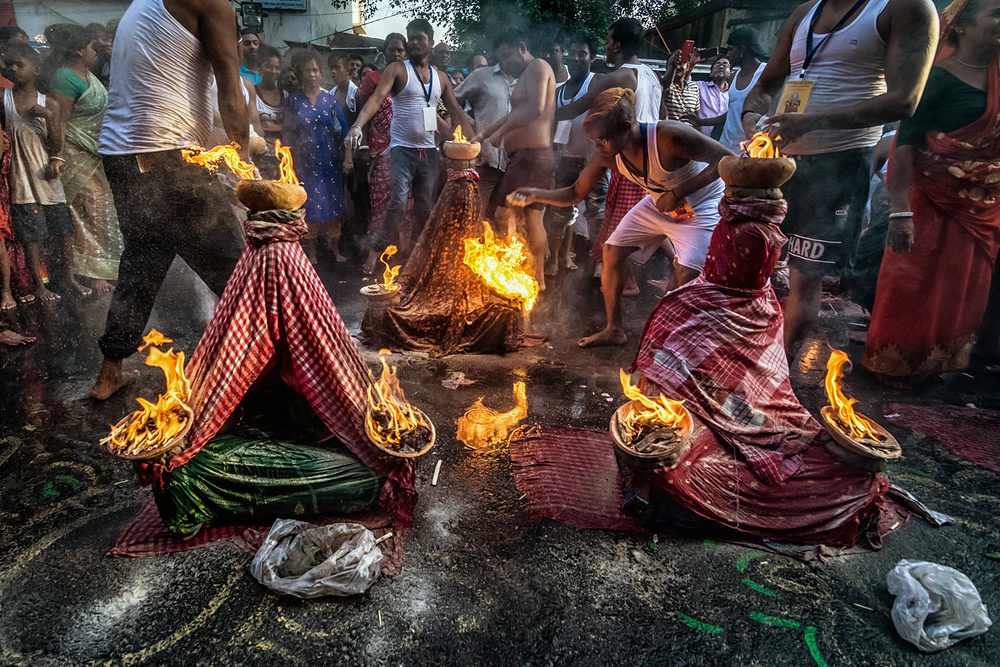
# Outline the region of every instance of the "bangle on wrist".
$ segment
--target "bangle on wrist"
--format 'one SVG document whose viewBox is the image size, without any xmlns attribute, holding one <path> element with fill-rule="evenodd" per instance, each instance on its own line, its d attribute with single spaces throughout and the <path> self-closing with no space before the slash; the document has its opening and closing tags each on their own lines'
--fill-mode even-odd
<svg viewBox="0 0 1000 667">
<path fill-rule="evenodd" d="M 65 163 L 65 159 L 61 157 L 57 156 L 50 156 L 49 161 L 49 162 L 56 161 L 62 162 Z"/>
<path fill-rule="evenodd" d="M 910 218 L 914 216 L 913 212 L 908 211 L 906 212 L 894 212 L 889 214 L 889 219 Z"/>
<path fill-rule="evenodd" d="M 742 122 L 744 117 L 748 114 L 753 113 L 759 113 L 753 110 L 744 110 L 741 114 L 740 118 Z M 757 114 L 760 115 L 762 114 Z"/>
</svg>

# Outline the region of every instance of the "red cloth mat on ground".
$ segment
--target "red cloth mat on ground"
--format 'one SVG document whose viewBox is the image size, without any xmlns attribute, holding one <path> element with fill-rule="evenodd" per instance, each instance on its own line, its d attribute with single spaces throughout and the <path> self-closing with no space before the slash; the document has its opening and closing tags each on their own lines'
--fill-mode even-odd
<svg viewBox="0 0 1000 667">
<path fill-rule="evenodd" d="M 537 426 L 516 431 L 509 442 L 515 486 L 527 496 L 527 514 L 535 524 L 547 518 L 578 528 L 618 530 L 639 530 L 638 524 L 619 510 L 623 500 L 613 448 L 609 433 L 583 429 Z"/>
<path fill-rule="evenodd" d="M 108 552 L 107 556 L 132 557 L 141 557 L 189 551 L 212 546 L 221 542 L 230 542 L 247 553 L 254 554 L 259 549 L 270 529 L 272 524 L 251 525 L 231 525 L 209 526 L 188 540 L 181 540 L 170 534 L 162 522 L 153 498 L 148 496 L 139 512 L 123 528 L 114 547 Z M 390 519 L 385 513 L 364 512 L 347 518 L 324 517 L 302 519 L 317 525 L 326 525 L 340 522 L 361 524 L 370 530 L 378 537 L 392 530 Z M 378 544 L 383 553 L 382 573 L 386 576 L 394 576 L 400 572 L 403 558 L 403 538 L 394 536 Z"/>
<path fill-rule="evenodd" d="M 891 422 L 934 438 L 957 457 L 1000 474 L 1000 448 L 997 444 L 997 431 L 1000 426 L 1000 412 L 963 406 L 945 405 L 928 405 L 891 403 L 884 406 L 883 412 Z"/>
</svg>

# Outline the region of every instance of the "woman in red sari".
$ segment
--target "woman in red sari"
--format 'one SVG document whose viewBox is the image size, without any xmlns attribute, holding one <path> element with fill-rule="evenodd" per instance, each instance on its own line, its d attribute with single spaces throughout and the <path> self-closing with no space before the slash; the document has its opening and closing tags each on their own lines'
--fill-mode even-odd
<svg viewBox="0 0 1000 667">
<path fill-rule="evenodd" d="M 862 364 L 886 383 L 901 387 L 935 373 L 960 370 L 968 365 L 976 331 L 985 314 L 994 266 L 1000 243 L 1000 0 L 957 0 L 942 12 L 942 44 L 947 43 L 932 71 L 915 116 L 901 123 L 890 173 L 892 208 L 883 263 Z"/>
<path fill-rule="evenodd" d="M 371 156 L 369 171 L 371 214 L 368 233 L 372 237 L 382 223 L 391 195 L 391 181 L 388 151 L 393 110 L 391 95 L 387 97 L 365 129 Z M 383 50 L 387 66 L 391 63 L 404 60 L 406 56 L 406 38 L 398 33 L 391 33 L 386 37 Z M 357 93 L 357 109 L 361 108 L 377 87 L 381 78 L 381 71 L 373 70 L 366 75 Z"/>
</svg>

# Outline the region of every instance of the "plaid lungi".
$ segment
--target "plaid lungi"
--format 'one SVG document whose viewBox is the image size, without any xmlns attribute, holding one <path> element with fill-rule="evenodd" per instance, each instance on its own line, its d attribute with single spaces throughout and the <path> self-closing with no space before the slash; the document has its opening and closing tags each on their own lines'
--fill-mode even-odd
<svg viewBox="0 0 1000 667">
<path fill-rule="evenodd" d="M 599 264 L 603 261 L 603 246 L 627 213 L 644 198 L 647 193 L 642 187 L 632 182 L 616 170 L 613 170 L 610 178 L 605 206 L 604 221 L 599 234 L 592 247 L 591 254 Z"/>
</svg>

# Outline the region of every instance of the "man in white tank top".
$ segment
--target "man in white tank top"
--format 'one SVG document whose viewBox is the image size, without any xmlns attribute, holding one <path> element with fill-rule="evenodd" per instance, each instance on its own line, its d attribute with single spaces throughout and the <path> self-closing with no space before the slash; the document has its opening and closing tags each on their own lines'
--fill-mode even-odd
<svg viewBox="0 0 1000 667">
<path fill-rule="evenodd" d="M 782 188 L 789 207 L 781 230 L 789 237 L 790 292 L 784 313 L 784 343 L 790 364 L 798 345 L 818 316 L 823 276 L 845 276 L 853 264 L 872 166 L 873 147 L 881 136 L 881 125 L 908 117 L 915 111 L 931 66 L 938 35 L 938 18 L 931 0 L 811 0 L 797 8 L 785 24 L 771 59 L 744 103 L 741 121 L 749 137 L 788 79 L 808 88 L 803 111 L 774 115 L 761 123 L 773 137 L 780 136 L 784 152 L 798 160 L 796 174 Z"/>
<path fill-rule="evenodd" d="M 746 139 L 740 117 L 746 97 L 756 84 L 766 65 L 762 61 L 767 55 L 766 51 L 762 48 L 754 31 L 748 28 L 738 28 L 731 33 L 727 40 L 728 47 L 727 55 L 733 68 L 740 69 L 729 89 L 729 102 L 727 110 L 723 117 L 723 130 L 719 142 L 738 155 L 741 151 L 741 145 Z"/>
<path fill-rule="evenodd" d="M 438 128 L 438 100 L 443 100 L 453 124 L 448 132 L 461 124 L 464 136 L 474 135 L 473 127 L 455 97 L 450 78 L 428 62 L 434 44 L 432 27 L 425 19 L 415 19 L 407 25 L 407 61 L 391 63 L 384 71 L 379 84 L 360 112 L 345 139 L 345 145 L 356 151 L 361 147 L 363 134 L 361 128 L 370 121 L 388 95 L 392 94 L 393 114 L 390 130 L 391 139 L 389 149 L 392 184 L 392 193 L 383 221 L 374 239 L 362 271 L 371 274 L 380 255 L 396 234 L 402 221 L 409 192 L 413 190 L 413 234 L 404 252 L 408 254 L 418 238 L 431 211 L 439 170 L 435 134 Z"/>
<path fill-rule="evenodd" d="M 590 88 L 599 82 L 605 75 L 592 73 L 590 69 L 596 54 L 596 39 L 588 32 L 582 31 L 570 36 L 566 62 L 571 77 L 557 89 L 556 100 L 557 108 L 567 105 L 588 93 Z M 586 114 L 584 113 L 571 120 L 560 121 L 556 126 L 554 142 L 563 147 L 555 173 L 553 187 L 557 189 L 571 185 L 576 181 L 594 150 L 594 143 L 583 130 L 583 122 Z M 554 275 L 561 270 L 575 270 L 577 267 L 569 255 L 573 237 L 574 207 L 551 207 L 546 208 L 544 221 L 549 248 L 549 255 L 545 266 L 546 275 Z"/>
<path fill-rule="evenodd" d="M 90 396 L 101 401 L 137 378 L 138 373 L 121 373 L 122 360 L 136 351 L 160 287 L 175 256 L 180 255 L 217 295 L 221 295 L 243 249 L 243 232 L 229 202 L 231 194 L 204 168 L 184 162 L 179 149 L 192 144 L 204 146 L 210 141 L 213 122 L 213 108 L 210 90 L 213 74 L 218 83 L 218 104 L 227 137 L 240 145 L 243 159 L 248 161 L 249 138 L 248 108 L 240 79 L 235 17 L 227 0 L 134 0 L 122 18 L 111 64 L 112 78 L 99 146 L 119 217 L 124 243 L 118 284 L 111 300 L 105 332 L 99 342 L 104 359 Z"/>
</svg>

